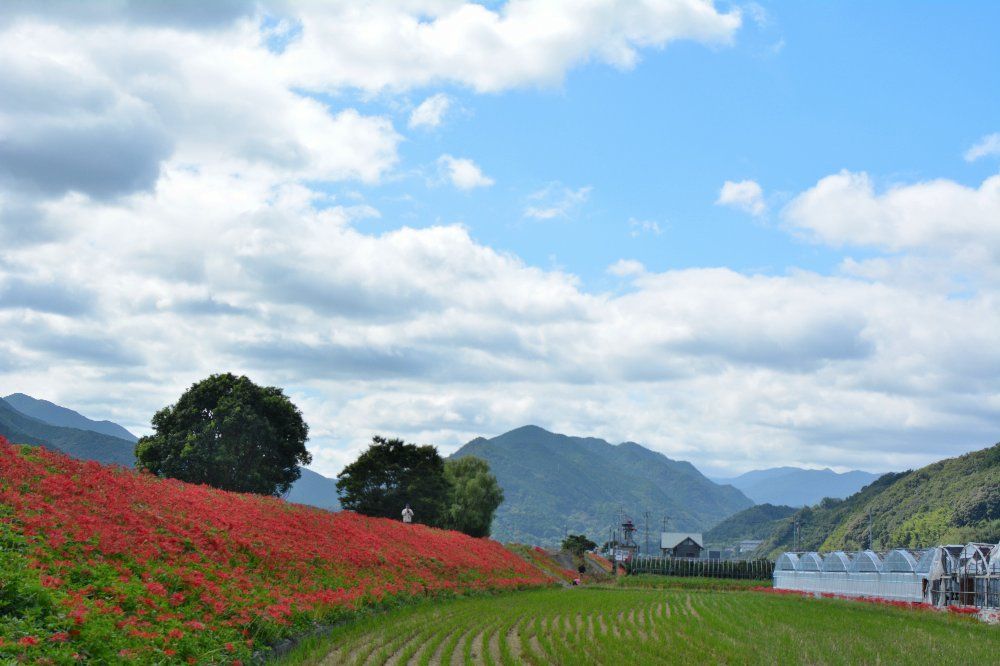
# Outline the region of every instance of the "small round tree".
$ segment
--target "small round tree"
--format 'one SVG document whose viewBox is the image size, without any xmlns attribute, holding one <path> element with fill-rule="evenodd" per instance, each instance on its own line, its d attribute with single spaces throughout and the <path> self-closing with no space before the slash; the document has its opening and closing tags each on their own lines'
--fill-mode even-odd
<svg viewBox="0 0 1000 666">
<path fill-rule="evenodd" d="M 305 446 L 309 430 L 298 408 L 285 396 L 280 388 L 259 386 L 246 377 L 227 373 L 212 376 L 191 386 L 176 403 L 157 412 L 152 420 L 154 434 L 140 439 L 136 446 L 137 467 L 157 475 L 194 483 L 202 483 L 225 490 L 272 495 L 284 494 L 300 476 L 299 466 L 311 463 L 311 457 Z"/>
</svg>

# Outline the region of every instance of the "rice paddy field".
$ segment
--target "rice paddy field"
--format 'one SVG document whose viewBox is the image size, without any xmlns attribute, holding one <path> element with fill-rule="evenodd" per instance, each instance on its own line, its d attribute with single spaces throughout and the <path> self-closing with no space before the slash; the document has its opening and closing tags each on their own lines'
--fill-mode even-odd
<svg viewBox="0 0 1000 666">
<path fill-rule="evenodd" d="M 835 599 L 814 599 L 744 590 L 697 589 L 688 584 L 683 587 L 624 587 L 549 589 L 424 604 L 375 616 L 338 628 L 333 634 L 303 646 L 285 663 L 334 665 L 413 664 L 649 664 L 690 662 L 749 664 L 798 663 L 823 664 L 881 663 L 904 664 L 951 663 L 995 663 L 1000 645 L 1000 629 L 969 618 L 934 611 L 903 609 Z"/>
</svg>

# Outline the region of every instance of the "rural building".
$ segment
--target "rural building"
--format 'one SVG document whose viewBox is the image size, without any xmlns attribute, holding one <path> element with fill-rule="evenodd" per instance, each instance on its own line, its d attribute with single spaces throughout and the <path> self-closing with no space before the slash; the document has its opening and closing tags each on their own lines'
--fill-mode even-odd
<svg viewBox="0 0 1000 666">
<path fill-rule="evenodd" d="M 763 544 L 763 540 L 741 540 L 736 549 L 738 554 L 742 555 L 752 553 Z"/>
<path fill-rule="evenodd" d="M 778 557 L 773 574 L 774 588 L 855 597 L 865 597 L 943 605 L 964 605 L 991 608 L 1000 608 L 1000 545 L 971 543 L 964 546 L 956 545 L 942 546 L 921 550 L 896 549 L 883 554 L 868 549 L 851 554 L 837 551 L 822 555 L 815 552 L 797 553 L 787 552 Z"/>
<path fill-rule="evenodd" d="M 679 558 L 700 558 L 701 554 L 704 549 L 702 533 L 683 533 L 665 532 L 661 534 L 661 551 L 665 556 Z"/>
</svg>

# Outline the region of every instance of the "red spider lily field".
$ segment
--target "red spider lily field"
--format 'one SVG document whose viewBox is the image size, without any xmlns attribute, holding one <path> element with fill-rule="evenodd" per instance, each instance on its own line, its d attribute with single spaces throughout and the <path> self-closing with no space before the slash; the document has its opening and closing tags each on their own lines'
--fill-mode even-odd
<svg viewBox="0 0 1000 666">
<path fill-rule="evenodd" d="M 419 597 L 534 587 L 552 583 L 543 573 L 497 543 L 456 533 L 345 512 L 332 513 L 267 497 L 231 493 L 72 459 L 42 448 L 11 445 L 0 436 L 0 658 L 34 663 L 131 662 L 241 663 L 273 642 L 344 618 L 371 606 L 388 606 Z"/>
</svg>

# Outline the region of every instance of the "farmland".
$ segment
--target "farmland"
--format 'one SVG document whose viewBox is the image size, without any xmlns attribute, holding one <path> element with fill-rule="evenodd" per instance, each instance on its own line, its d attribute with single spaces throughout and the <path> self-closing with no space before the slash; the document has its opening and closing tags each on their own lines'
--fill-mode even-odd
<svg viewBox="0 0 1000 666">
<path fill-rule="evenodd" d="M 704 663 L 924 663 L 966 661 L 991 664 L 1000 645 L 997 629 L 966 618 L 938 612 L 894 608 L 840 600 L 802 598 L 749 591 L 700 590 L 688 588 L 641 589 L 624 587 L 551 589 L 422 605 L 377 616 L 341 628 L 292 655 L 288 663 L 316 665 L 353 664 L 542 664 L 675 663 L 685 660 Z"/>
</svg>

